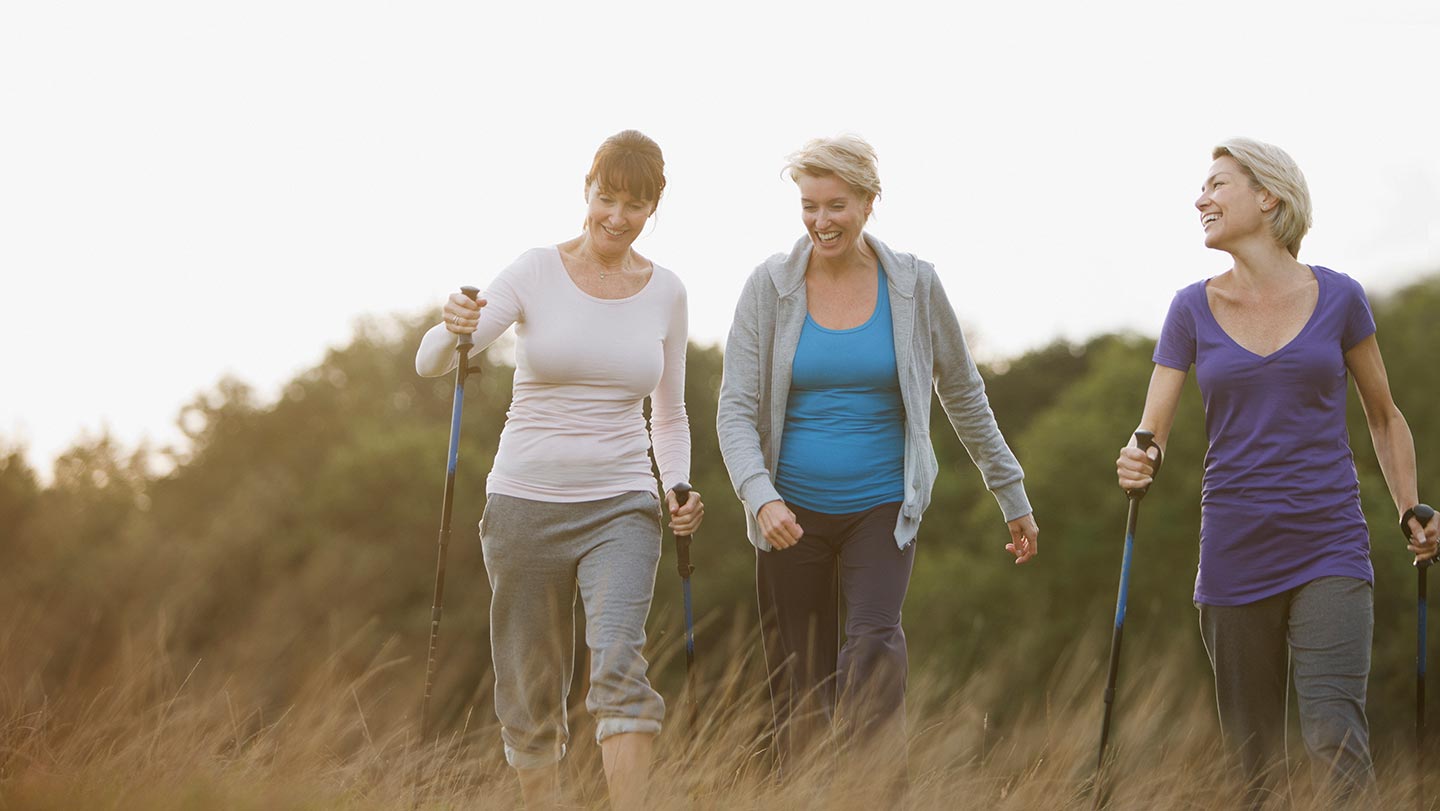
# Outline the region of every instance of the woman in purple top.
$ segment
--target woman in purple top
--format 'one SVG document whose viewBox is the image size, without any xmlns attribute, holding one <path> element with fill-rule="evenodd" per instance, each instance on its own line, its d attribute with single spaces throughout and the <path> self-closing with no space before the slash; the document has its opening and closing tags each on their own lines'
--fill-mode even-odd
<svg viewBox="0 0 1440 811">
<path fill-rule="evenodd" d="M 1218 145 L 1197 202 L 1206 246 L 1230 254 L 1232 269 L 1179 290 L 1171 305 L 1153 358 L 1155 364 L 1139 428 L 1151 431 L 1164 449 L 1186 375 L 1193 364 L 1204 402 L 1208 446 L 1203 483 L 1200 561 L 1194 594 L 1204 642 L 1214 673 L 1221 730 L 1228 749 L 1237 755 L 1254 800 L 1262 802 L 1285 757 L 1286 690 L 1292 661 L 1303 736 L 1319 780 L 1335 779 L 1345 795 L 1374 782 L 1364 707 L 1373 622 L 1372 579 L 1367 526 L 1360 507 L 1358 482 L 1345 424 L 1347 374 L 1353 376 L 1397 515 L 1418 504 L 1413 439 L 1407 423 L 1393 401 L 1364 290 L 1346 274 L 1297 262 L 1299 245 L 1310 224 L 1310 199 L 1305 179 L 1290 156 L 1275 146 L 1237 137 Z M 1127 490 L 1149 486 L 1155 463 L 1132 442 L 1117 460 L 1118 483 Z M 1435 556 L 1440 520 L 1425 529 L 1410 518 L 1411 552 L 1425 558 Z"/>
</svg>

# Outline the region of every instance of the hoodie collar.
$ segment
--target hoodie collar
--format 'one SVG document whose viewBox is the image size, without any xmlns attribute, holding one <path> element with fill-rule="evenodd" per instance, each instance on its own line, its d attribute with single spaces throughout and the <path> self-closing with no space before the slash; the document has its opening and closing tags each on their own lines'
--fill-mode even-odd
<svg viewBox="0 0 1440 811">
<path fill-rule="evenodd" d="M 805 272 L 813 246 L 808 234 L 799 238 L 788 254 L 776 254 L 766 261 L 766 265 L 777 291 L 782 298 L 792 295 L 803 288 Z M 915 257 L 910 254 L 897 254 L 880 240 L 868 233 L 861 234 L 878 256 L 892 290 L 907 298 L 912 298 L 916 279 Z"/>
</svg>

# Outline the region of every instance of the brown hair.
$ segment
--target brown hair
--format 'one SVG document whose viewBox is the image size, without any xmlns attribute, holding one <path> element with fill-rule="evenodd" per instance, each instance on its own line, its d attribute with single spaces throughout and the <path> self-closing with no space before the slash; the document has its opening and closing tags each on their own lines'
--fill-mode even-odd
<svg viewBox="0 0 1440 811">
<path fill-rule="evenodd" d="M 606 139 L 597 150 L 591 167 L 585 178 L 587 194 L 592 183 L 598 183 L 601 189 L 613 192 L 624 191 L 639 199 L 657 205 L 666 185 L 663 156 L 659 147 L 654 140 L 636 130 L 625 130 Z"/>
</svg>

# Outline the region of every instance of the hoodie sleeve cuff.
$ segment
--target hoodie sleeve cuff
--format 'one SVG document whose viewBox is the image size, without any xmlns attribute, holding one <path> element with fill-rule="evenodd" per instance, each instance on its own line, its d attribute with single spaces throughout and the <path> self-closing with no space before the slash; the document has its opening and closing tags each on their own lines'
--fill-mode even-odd
<svg viewBox="0 0 1440 811">
<path fill-rule="evenodd" d="M 1018 480 L 1014 482 L 997 488 L 992 491 L 1002 511 L 1005 521 L 1008 522 L 1033 512 L 1023 485 L 1023 480 Z"/>
<path fill-rule="evenodd" d="M 772 501 L 783 500 L 767 473 L 762 472 L 753 476 L 740 487 L 740 495 L 747 509 L 753 515 L 758 512 L 759 508 Z"/>
</svg>

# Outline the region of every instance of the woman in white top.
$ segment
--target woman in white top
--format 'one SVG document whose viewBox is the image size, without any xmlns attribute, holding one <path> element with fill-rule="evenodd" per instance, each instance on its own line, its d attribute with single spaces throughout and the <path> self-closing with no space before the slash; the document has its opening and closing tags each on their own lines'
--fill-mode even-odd
<svg viewBox="0 0 1440 811">
<path fill-rule="evenodd" d="M 490 475 L 480 536 L 493 595 L 490 616 L 496 704 L 507 760 L 517 770 L 527 808 L 554 807 L 559 797 L 557 765 L 568 743 L 566 700 L 572 668 L 573 608 L 577 591 L 586 612 L 586 640 L 592 659 L 587 707 L 595 718 L 613 807 L 637 808 L 644 800 L 652 742 L 662 723 L 665 703 L 648 683 L 642 649 L 660 550 L 661 524 L 650 452 L 653 448 L 674 532 L 689 535 L 699 527 L 705 509 L 697 492 L 681 508 L 672 489 L 689 478 L 690 437 L 683 395 L 687 338 L 686 292 L 677 276 L 631 249 L 665 189 L 663 156 L 654 141 L 631 129 L 604 141 L 585 179 L 586 218 L 583 234 L 558 245 L 527 251 L 497 276 L 477 301 L 453 293 L 444 306 L 444 321 L 426 333 L 415 362 L 420 375 L 439 376 L 455 368 L 455 336 L 472 333 L 477 349 L 487 346 L 514 323 L 518 340 L 512 400 Z M 642 406 L 650 396 L 652 415 L 648 429 Z"/>
</svg>

